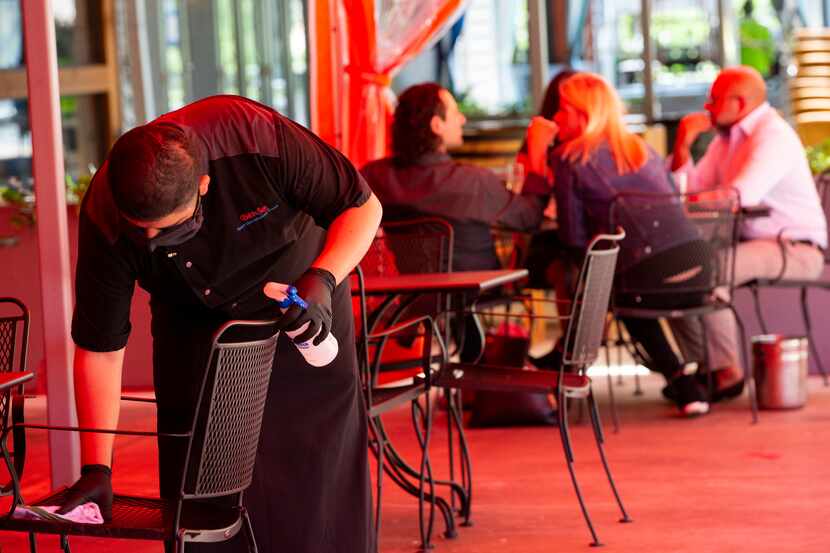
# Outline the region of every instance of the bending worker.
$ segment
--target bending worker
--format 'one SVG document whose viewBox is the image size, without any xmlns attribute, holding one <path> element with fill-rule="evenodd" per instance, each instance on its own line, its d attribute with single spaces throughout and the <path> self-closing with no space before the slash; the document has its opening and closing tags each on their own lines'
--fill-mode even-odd
<svg viewBox="0 0 830 553">
<path fill-rule="evenodd" d="M 289 331 L 311 323 L 295 340 L 322 339 L 331 331 L 339 341 L 339 353 L 331 364 L 316 369 L 308 364 L 283 332 L 280 337 L 266 407 L 253 483 L 245 496 L 260 552 L 374 552 L 366 445 L 366 418 L 359 390 L 348 274 L 365 254 L 381 219 L 381 205 L 347 159 L 311 133 L 264 105 L 237 96 L 217 96 L 200 100 L 120 136 L 92 182 L 81 208 L 75 308 L 71 333 L 77 346 L 74 367 L 78 420 L 82 427 L 114 428 L 118 421 L 122 363 L 130 327 L 130 306 L 135 282 L 150 293 L 158 431 L 172 433 L 188 430 L 214 330 L 228 319 L 274 319 L 279 313 L 275 303 L 262 292 L 266 282 L 293 284 L 309 306 L 303 311 L 289 310 L 276 326 Z M 107 518 L 111 509 L 112 435 L 81 434 L 82 474 L 62 509 L 87 501 L 96 501 Z M 162 496 L 176 497 L 185 452 L 183 440 L 159 439 L 160 487 Z"/>
</svg>

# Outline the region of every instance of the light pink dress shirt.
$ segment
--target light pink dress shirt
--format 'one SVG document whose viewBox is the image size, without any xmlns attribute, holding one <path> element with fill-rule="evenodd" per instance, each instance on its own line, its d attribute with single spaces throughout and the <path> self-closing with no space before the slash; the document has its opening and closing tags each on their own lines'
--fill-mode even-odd
<svg viewBox="0 0 830 553">
<path fill-rule="evenodd" d="M 810 240 L 823 248 L 827 248 L 826 220 L 806 158 L 803 146 L 794 130 L 768 103 L 763 103 L 731 128 L 728 135 L 720 134 L 713 139 L 704 155 L 696 165 L 690 161 L 673 174 L 685 173 L 689 192 L 720 187 L 734 187 L 739 191 L 741 204 L 745 206 L 764 205 L 770 207 L 770 216 L 751 219 L 744 222 L 741 231 L 743 239 L 776 238 L 783 230 L 783 236 L 793 240 Z"/>
</svg>

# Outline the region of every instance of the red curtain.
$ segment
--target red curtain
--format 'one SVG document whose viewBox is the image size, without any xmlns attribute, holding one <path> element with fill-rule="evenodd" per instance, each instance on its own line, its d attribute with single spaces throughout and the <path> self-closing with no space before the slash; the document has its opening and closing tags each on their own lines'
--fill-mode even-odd
<svg viewBox="0 0 830 553">
<path fill-rule="evenodd" d="M 404 64 L 439 39 L 461 14 L 468 0 L 400 0 L 393 2 L 378 0 L 314 0 L 310 4 L 310 22 L 312 50 L 311 78 L 312 130 L 344 152 L 358 168 L 366 162 L 386 155 L 388 148 L 388 130 L 395 100 L 389 87 L 393 77 Z M 328 17 L 319 17 L 324 10 Z"/>
</svg>

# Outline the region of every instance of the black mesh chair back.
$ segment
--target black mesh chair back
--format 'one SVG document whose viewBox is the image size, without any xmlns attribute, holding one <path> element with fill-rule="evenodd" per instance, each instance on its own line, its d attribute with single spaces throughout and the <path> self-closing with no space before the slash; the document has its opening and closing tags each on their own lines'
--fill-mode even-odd
<svg viewBox="0 0 830 553">
<path fill-rule="evenodd" d="M 27 356 L 29 325 L 29 311 L 22 302 L 14 298 L 0 297 L 0 372 L 22 371 Z"/>
<path fill-rule="evenodd" d="M 278 333 L 271 328 L 271 321 L 232 321 L 219 329 L 215 335 L 199 402 L 199 414 L 193 424 L 193 433 L 188 458 L 190 466 L 183 490 L 183 498 L 204 498 L 231 495 L 245 490 L 251 482 L 270 377 L 275 355 Z M 265 338 L 237 341 L 228 339 L 240 333 L 264 332 Z"/>
<path fill-rule="evenodd" d="M 402 274 L 450 272 L 453 270 L 452 256 L 454 239 L 452 226 L 446 220 L 436 217 L 420 217 L 412 219 L 395 221 L 384 221 L 382 225 L 383 237 L 388 250 L 393 254 L 398 271 Z"/>
<path fill-rule="evenodd" d="M 384 222 L 381 228 L 360 265 L 365 276 L 376 276 L 402 274 L 439 273 L 452 272 L 453 262 L 453 242 L 454 238 L 452 226 L 445 220 L 437 217 L 418 217 L 408 220 Z M 447 310 L 446 299 L 443 295 L 431 294 L 416 298 L 408 305 L 398 305 L 396 309 L 388 310 L 389 316 L 385 321 L 386 326 L 395 324 L 398 319 L 425 316 L 434 316 Z M 369 311 L 375 310 L 371 297 L 368 302 Z"/>
<path fill-rule="evenodd" d="M 739 199 L 736 190 L 715 190 L 692 194 L 660 194 L 628 192 L 619 194 L 611 204 L 609 228 L 623 228 L 627 237 L 621 244 L 620 260 L 615 293 L 632 295 L 665 293 L 669 294 L 688 293 L 708 294 L 717 287 L 726 287 L 731 291 L 733 285 L 735 244 L 738 236 Z M 657 266 L 652 278 L 643 278 L 642 272 L 626 272 L 634 260 L 642 264 L 650 257 L 670 252 L 675 248 L 682 248 L 685 266 L 690 268 L 684 274 L 662 275 Z"/>
<path fill-rule="evenodd" d="M 25 305 L 18 299 L 3 296 L 0 300 L 0 372 L 6 373 L 26 370 L 28 350 L 29 324 L 29 312 Z M 0 395 L 0 419 L 3 428 L 7 428 L 12 420 L 17 423 L 23 423 L 23 410 L 21 401 L 15 401 L 15 394 L 23 394 L 23 388 L 21 384 L 11 395 L 4 394 Z M 9 452 L 14 462 L 15 470 L 18 476 L 23 474 L 25 455 L 25 435 L 22 429 L 15 428 L 12 434 L 13 447 Z M 13 493 L 13 485 L 11 480 L 0 488 L 0 496 Z"/>
<path fill-rule="evenodd" d="M 621 233 L 616 235 L 599 235 L 592 240 L 587 249 L 579 279 L 566 335 L 563 364 L 579 366 L 583 371 L 597 358 L 599 349 L 604 337 L 605 323 L 618 255 L 620 250 L 619 242 L 626 234 Z"/>
</svg>

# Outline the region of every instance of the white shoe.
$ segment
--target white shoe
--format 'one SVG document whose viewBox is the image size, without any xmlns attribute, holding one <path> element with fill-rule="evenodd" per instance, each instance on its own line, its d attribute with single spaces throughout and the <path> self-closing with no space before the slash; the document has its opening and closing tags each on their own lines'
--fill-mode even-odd
<svg viewBox="0 0 830 553">
<path fill-rule="evenodd" d="M 681 409 L 682 414 L 687 417 L 694 417 L 704 415 L 709 412 L 709 403 L 704 401 L 693 401 L 682 406 Z"/>
</svg>

